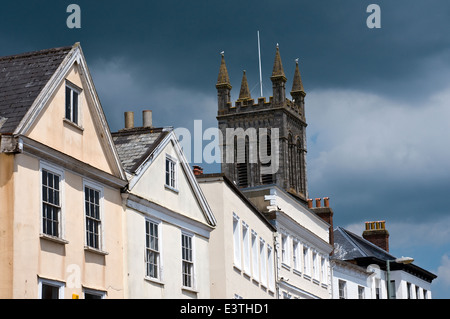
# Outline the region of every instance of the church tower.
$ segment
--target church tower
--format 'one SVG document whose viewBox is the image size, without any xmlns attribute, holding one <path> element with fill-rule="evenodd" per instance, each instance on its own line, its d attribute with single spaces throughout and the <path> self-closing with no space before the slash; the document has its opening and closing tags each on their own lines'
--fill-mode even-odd
<svg viewBox="0 0 450 319">
<path fill-rule="evenodd" d="M 265 97 L 258 98 L 256 103 L 251 97 L 245 70 L 243 73 L 239 98 L 233 105 L 230 98 L 231 86 L 223 54 L 216 87 L 218 92 L 218 125 L 223 137 L 221 144 L 222 160 L 221 166 L 222 172 L 242 188 L 252 187 L 267 184 L 275 184 L 306 202 L 308 197 L 306 171 L 306 125 L 304 99 L 306 95 L 303 86 L 297 60 L 291 93 L 292 100 L 286 97 L 286 85 L 287 79 L 284 72 L 278 45 L 277 45 L 271 79 L 273 93 L 267 102 Z"/>
</svg>

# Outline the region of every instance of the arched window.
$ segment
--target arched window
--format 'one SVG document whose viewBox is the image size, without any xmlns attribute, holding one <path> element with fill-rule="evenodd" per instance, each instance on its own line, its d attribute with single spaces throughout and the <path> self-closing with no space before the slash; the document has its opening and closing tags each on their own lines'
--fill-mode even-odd
<svg viewBox="0 0 450 319">
<path fill-rule="evenodd" d="M 288 157 L 289 177 L 289 184 L 290 188 L 295 188 L 295 181 L 294 183 L 295 175 L 295 158 L 294 147 L 293 138 L 291 133 L 289 133 L 288 138 Z"/>
<path fill-rule="evenodd" d="M 260 147 L 262 147 L 261 152 L 263 154 L 269 156 L 267 157 L 271 157 L 271 133 L 270 129 L 267 129 L 267 134 L 262 136 L 261 135 L 261 139 L 266 139 L 266 143 L 264 148 L 263 143 L 260 143 Z M 273 174 L 261 174 L 261 180 L 262 184 L 272 184 L 273 182 Z M 260 163 L 261 167 L 269 167 L 273 164 L 270 162 L 266 163 Z M 261 168 L 260 171 L 261 173 Z"/>
<path fill-rule="evenodd" d="M 303 174 L 301 174 L 303 165 L 303 160 L 302 147 L 300 137 L 297 138 L 296 149 L 296 173 L 297 191 L 304 193 L 304 190 L 303 190 L 301 178 Z"/>
<path fill-rule="evenodd" d="M 235 137 L 235 153 L 237 173 L 237 177 L 238 185 L 242 187 L 246 187 L 249 185 L 248 180 L 249 155 L 249 139 L 247 135 L 245 138 L 245 143 L 242 143 L 242 139 L 238 141 L 237 137 Z M 244 150 L 243 154 L 237 150 L 237 145 L 244 145 Z M 240 157 L 238 155 L 239 153 Z"/>
</svg>

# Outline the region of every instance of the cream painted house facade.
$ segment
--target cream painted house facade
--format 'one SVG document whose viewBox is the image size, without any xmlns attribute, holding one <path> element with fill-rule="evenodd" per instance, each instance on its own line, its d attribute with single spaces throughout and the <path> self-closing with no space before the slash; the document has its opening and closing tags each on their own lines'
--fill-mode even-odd
<svg viewBox="0 0 450 319">
<path fill-rule="evenodd" d="M 127 273 L 125 277 L 128 289 L 126 298 L 210 298 L 210 275 L 209 254 L 210 236 L 216 225 L 216 220 L 203 194 L 185 157 L 175 134 L 171 128 L 154 128 L 144 122 L 144 127 L 129 127 L 112 134 L 129 180 L 128 189 L 122 194 L 125 208 L 126 230 Z"/>
<path fill-rule="evenodd" d="M 123 279 L 124 268 L 123 251 L 123 215 L 121 189 L 127 182 L 80 46 L 76 44 L 71 47 L 57 48 L 0 58 L 0 134 L 0 198 L 0 298 L 123 298 L 125 291 Z"/>
<path fill-rule="evenodd" d="M 211 235 L 210 244 L 210 254 L 211 298 L 230 299 L 234 298 L 255 299 L 277 298 L 276 285 L 274 236 L 276 229 L 264 216 L 224 174 L 198 174 L 197 179 L 217 219 L 217 227 Z"/>
<path fill-rule="evenodd" d="M 258 207 L 275 226 L 277 230 L 275 239 L 276 253 L 276 265 L 278 298 L 285 299 L 331 299 L 331 276 L 329 256 L 333 249 L 329 242 L 329 224 L 324 221 L 293 196 L 277 186 L 268 185 L 242 189 L 243 193 Z"/>
</svg>

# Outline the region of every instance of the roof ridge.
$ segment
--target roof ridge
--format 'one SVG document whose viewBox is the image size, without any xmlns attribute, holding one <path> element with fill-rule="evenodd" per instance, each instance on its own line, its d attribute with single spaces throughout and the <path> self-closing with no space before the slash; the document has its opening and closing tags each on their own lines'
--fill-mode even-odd
<svg viewBox="0 0 450 319">
<path fill-rule="evenodd" d="M 152 133 L 161 132 L 168 129 L 165 127 L 132 127 L 134 128 L 129 128 L 121 129 L 116 132 L 111 132 L 111 134 L 115 136 L 124 135 L 130 135 L 138 133 L 142 134 L 147 133 Z"/>
<path fill-rule="evenodd" d="M 63 46 L 61 47 L 51 48 L 34 51 L 31 51 L 23 53 L 16 54 L 5 56 L 0 56 L 0 60 L 4 60 L 20 58 L 47 54 L 60 51 L 70 50 L 74 47 L 72 46 Z"/>
</svg>

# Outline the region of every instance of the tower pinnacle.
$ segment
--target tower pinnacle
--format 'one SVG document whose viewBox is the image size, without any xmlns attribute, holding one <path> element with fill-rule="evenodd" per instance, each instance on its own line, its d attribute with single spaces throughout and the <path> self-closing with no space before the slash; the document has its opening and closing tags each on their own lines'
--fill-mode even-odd
<svg viewBox="0 0 450 319">
<path fill-rule="evenodd" d="M 250 92 L 246 75 L 246 71 L 244 69 L 243 74 L 242 81 L 240 90 L 239 99 L 237 100 L 241 101 L 244 100 L 251 99 L 251 95 Z"/>
<path fill-rule="evenodd" d="M 287 80 L 285 76 L 284 70 L 282 64 L 281 57 L 279 51 L 279 47 L 277 43 L 276 52 L 271 80 L 272 78 L 272 81 L 277 80 L 283 80 L 281 81 L 286 82 Z"/>
<path fill-rule="evenodd" d="M 291 95 L 295 95 L 295 93 L 302 93 L 302 95 L 306 95 L 303 86 L 299 69 L 298 60 L 297 58 L 296 61 L 296 66 L 293 81 L 293 87 L 292 85 Z"/>
<path fill-rule="evenodd" d="M 221 59 L 221 63 L 219 71 L 218 79 L 216 84 L 216 88 L 227 87 L 225 88 L 231 89 L 231 86 L 226 65 L 224 56 L 224 52 L 222 50 L 221 54 L 222 58 Z"/>
</svg>

